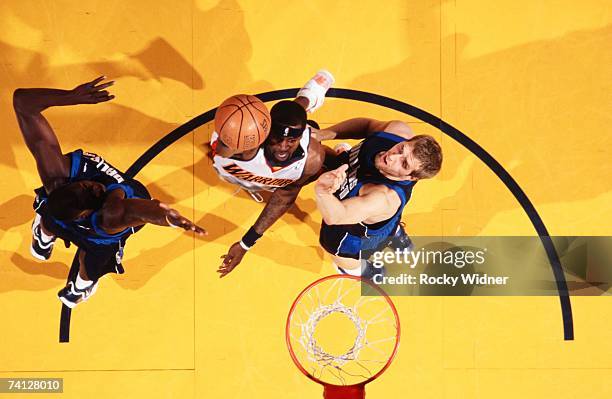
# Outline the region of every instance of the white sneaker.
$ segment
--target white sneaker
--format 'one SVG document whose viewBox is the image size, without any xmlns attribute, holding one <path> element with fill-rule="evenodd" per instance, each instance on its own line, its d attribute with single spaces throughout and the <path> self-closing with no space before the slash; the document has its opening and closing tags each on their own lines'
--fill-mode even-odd
<svg viewBox="0 0 612 399">
<path fill-rule="evenodd" d="M 305 97 L 310 101 L 306 111 L 312 113 L 322 106 L 327 92 L 332 85 L 334 84 L 335 80 L 332 74 L 323 68 L 316 73 L 314 77 L 309 80 L 298 93 L 296 97 Z"/>
<path fill-rule="evenodd" d="M 78 289 L 73 281 L 69 281 L 67 285 L 63 289 L 58 292 L 58 297 L 63 304 L 72 309 L 80 303 L 88 300 L 96 291 L 98 287 L 98 281 L 83 289 Z"/>
<path fill-rule="evenodd" d="M 47 241 L 43 238 L 43 234 L 41 226 L 41 217 L 37 212 L 32 225 L 32 241 L 31 245 L 30 250 L 31 255 L 37 259 L 43 261 L 48 260 L 51 256 L 56 237 L 52 237 Z"/>
</svg>

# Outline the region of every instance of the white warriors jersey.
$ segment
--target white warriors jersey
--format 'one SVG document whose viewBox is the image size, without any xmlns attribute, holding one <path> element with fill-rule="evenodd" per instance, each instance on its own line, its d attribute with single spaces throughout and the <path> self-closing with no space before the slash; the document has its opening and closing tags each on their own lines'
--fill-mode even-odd
<svg viewBox="0 0 612 399">
<path fill-rule="evenodd" d="M 301 137 L 299 146 L 303 151 L 304 156 L 284 166 L 273 166 L 266 159 L 264 153 L 263 144 L 258 150 L 255 157 L 247 161 L 243 161 L 230 158 L 226 158 L 215 154 L 213 160 L 213 166 L 220 178 L 230 183 L 239 185 L 249 191 L 258 191 L 262 190 L 273 191 L 277 188 L 286 186 L 298 180 L 302 177 L 303 172 L 306 162 L 310 137 L 310 128 L 307 127 Z M 217 132 L 213 132 L 211 139 L 211 146 L 215 149 L 218 136 Z"/>
</svg>

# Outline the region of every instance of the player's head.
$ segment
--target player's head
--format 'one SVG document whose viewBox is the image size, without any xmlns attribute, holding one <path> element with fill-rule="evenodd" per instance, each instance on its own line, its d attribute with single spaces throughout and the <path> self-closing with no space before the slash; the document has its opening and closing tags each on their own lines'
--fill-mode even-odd
<svg viewBox="0 0 612 399">
<path fill-rule="evenodd" d="M 277 162 L 283 162 L 289 160 L 298 147 L 301 139 L 306 127 L 307 115 L 303 107 L 293 101 L 280 101 L 272 107 L 270 111 L 272 122 L 270 133 L 264 145 L 266 157 Z"/>
<path fill-rule="evenodd" d="M 441 148 L 434 138 L 428 135 L 417 135 L 410 139 L 397 144 L 388 150 L 380 153 L 376 155 L 374 163 L 376 168 L 386 177 L 390 179 L 399 181 L 410 180 L 414 181 L 433 177 L 439 172 L 442 162 L 442 153 Z"/>
<path fill-rule="evenodd" d="M 105 195 L 105 186 L 99 182 L 84 180 L 64 185 L 57 188 L 50 193 L 47 200 L 47 213 L 57 219 L 63 221 L 70 221 L 86 217 L 103 206 Z"/>
</svg>

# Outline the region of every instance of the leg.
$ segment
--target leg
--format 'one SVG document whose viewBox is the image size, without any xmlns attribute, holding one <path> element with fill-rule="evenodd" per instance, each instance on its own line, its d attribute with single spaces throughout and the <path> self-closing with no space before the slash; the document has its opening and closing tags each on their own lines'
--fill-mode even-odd
<svg viewBox="0 0 612 399">
<path fill-rule="evenodd" d="M 366 259 L 361 259 L 361 260 L 337 256 L 333 256 L 334 265 L 338 271 L 342 274 L 350 275 L 362 278 L 368 280 L 373 280 L 376 275 L 385 275 L 386 271 L 384 267 L 379 268 L 373 265 L 373 263 Z"/>
<path fill-rule="evenodd" d="M 79 271 L 78 275 L 82 280 L 91 282 L 92 283 L 94 283 L 89 280 L 86 269 L 85 264 L 85 260 L 86 252 L 82 250 L 79 254 Z M 86 284 L 89 285 L 91 284 Z"/>
<path fill-rule="evenodd" d="M 87 254 L 85 250 L 79 250 L 78 255 L 79 271 L 76 277 L 75 281 L 69 281 L 67 285 L 61 290 L 58 293 L 58 297 L 60 301 L 70 308 L 74 308 L 78 304 L 87 300 L 96 292 L 98 285 L 98 281 L 90 281 L 86 269 Z"/>
</svg>

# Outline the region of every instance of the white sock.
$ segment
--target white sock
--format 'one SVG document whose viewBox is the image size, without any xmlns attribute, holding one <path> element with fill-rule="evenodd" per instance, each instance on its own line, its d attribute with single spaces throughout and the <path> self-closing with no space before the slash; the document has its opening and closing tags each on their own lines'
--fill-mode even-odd
<svg viewBox="0 0 612 399">
<path fill-rule="evenodd" d="M 47 235 L 43 230 L 41 225 L 40 233 L 42 240 L 47 243 L 55 239 L 55 236 L 53 235 Z"/>
<path fill-rule="evenodd" d="M 315 111 L 323 104 L 326 93 L 335 80 L 332 74 L 326 70 L 320 70 L 314 77 L 310 79 L 298 93 L 296 97 L 307 97 L 309 104 L 306 111 L 311 113 Z"/>
<path fill-rule="evenodd" d="M 40 214 L 36 213 L 35 218 L 35 224 L 38 223 L 40 227 L 40 234 L 43 241 L 47 243 L 55 239 L 55 235 L 47 235 L 44 231 L 42 223 L 42 218 Z"/>
<path fill-rule="evenodd" d="M 93 283 L 93 281 L 87 280 L 82 279 L 79 274 L 77 277 L 75 283 L 77 289 L 82 290 L 92 285 Z"/>
<path fill-rule="evenodd" d="M 333 265 L 339 273 L 344 274 L 348 274 L 348 275 L 360 277 L 362 273 L 361 272 L 361 268 L 351 269 L 347 269 L 343 268 L 341 269 L 345 272 L 343 273 L 341 272 L 339 266 L 337 266 L 334 262 Z"/>
</svg>

